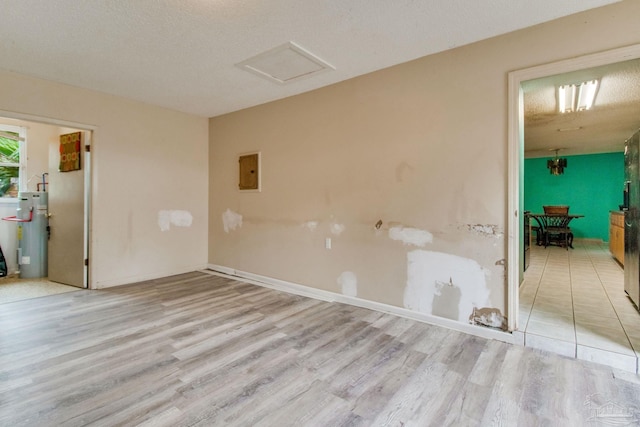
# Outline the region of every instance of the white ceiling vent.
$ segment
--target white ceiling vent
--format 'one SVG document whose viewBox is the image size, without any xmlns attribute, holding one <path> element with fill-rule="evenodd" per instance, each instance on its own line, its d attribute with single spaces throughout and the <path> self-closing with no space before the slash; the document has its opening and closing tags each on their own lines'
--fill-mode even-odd
<svg viewBox="0 0 640 427">
<path fill-rule="evenodd" d="M 235 65 L 245 70 L 279 84 L 284 84 L 307 78 L 326 71 L 335 69 L 334 67 L 292 42 L 288 42 L 280 46 L 246 60 Z"/>
</svg>

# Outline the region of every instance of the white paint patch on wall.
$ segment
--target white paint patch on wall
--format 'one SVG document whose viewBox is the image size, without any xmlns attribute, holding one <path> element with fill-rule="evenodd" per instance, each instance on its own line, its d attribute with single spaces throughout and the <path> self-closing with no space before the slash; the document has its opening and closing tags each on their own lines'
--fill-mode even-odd
<svg viewBox="0 0 640 427">
<path fill-rule="evenodd" d="M 168 231 L 170 228 L 170 212 L 166 210 L 162 210 L 158 212 L 158 224 L 160 228 L 161 231 Z"/>
<path fill-rule="evenodd" d="M 336 224 L 335 222 L 330 224 L 330 230 L 332 234 L 336 235 L 340 235 L 345 229 L 346 228 L 345 225 L 337 223 Z"/>
<path fill-rule="evenodd" d="M 342 294 L 349 296 L 356 297 L 357 295 L 357 278 L 356 274 L 350 271 L 345 271 L 338 277 L 337 282 L 341 286 L 342 290 Z"/>
<path fill-rule="evenodd" d="M 390 228 L 388 233 L 390 238 L 393 240 L 402 241 L 406 245 L 411 245 L 423 247 L 428 243 L 433 243 L 433 236 L 429 231 L 414 228 L 399 226 L 395 226 Z"/>
<path fill-rule="evenodd" d="M 223 226 L 226 233 L 228 233 L 242 226 L 242 222 L 243 218 L 240 214 L 233 211 L 228 208 L 222 215 Z"/>
<path fill-rule="evenodd" d="M 190 212 L 183 210 L 162 210 L 158 212 L 158 224 L 162 232 L 170 230 L 172 224 L 173 225 L 179 227 L 191 227 L 193 220 L 192 214 Z"/>
<path fill-rule="evenodd" d="M 485 271 L 476 261 L 450 254 L 421 250 L 415 250 L 407 253 L 407 284 L 404 295 L 404 304 L 405 308 L 427 314 L 433 314 L 433 308 L 434 297 L 440 296 L 444 286 L 451 286 L 459 289 L 460 298 L 457 304 L 458 311 L 457 320 L 466 323 L 475 308 L 489 306 L 489 292 L 486 282 Z"/>
<path fill-rule="evenodd" d="M 313 231 L 312 232 L 316 230 L 318 225 L 318 221 L 310 221 L 303 223 L 303 227 L 305 227 L 311 231 Z"/>
</svg>

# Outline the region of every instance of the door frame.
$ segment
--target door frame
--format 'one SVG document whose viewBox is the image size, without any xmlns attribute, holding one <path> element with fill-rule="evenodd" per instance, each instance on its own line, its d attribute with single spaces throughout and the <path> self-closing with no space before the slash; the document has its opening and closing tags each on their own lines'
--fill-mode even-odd
<svg viewBox="0 0 640 427">
<path fill-rule="evenodd" d="M 95 137 L 98 128 L 96 126 L 64 120 L 55 119 L 33 115 L 4 110 L 0 110 L 0 116 L 7 118 L 32 122 L 48 125 L 60 127 L 76 129 L 80 131 L 86 131 L 89 138 L 88 142 L 84 141 L 82 149 L 85 150 L 84 146 L 90 145 L 90 151 L 85 151 L 84 168 L 84 193 L 83 197 L 84 203 L 84 231 L 85 235 L 83 248 L 85 259 L 89 260 L 89 254 L 93 253 L 92 224 L 92 201 L 96 189 L 92 187 L 96 181 L 93 176 L 92 155 L 94 151 Z M 94 288 L 91 273 L 91 261 L 87 264 L 85 263 L 83 274 L 84 288 L 90 289 Z"/>
<path fill-rule="evenodd" d="M 508 239 L 507 250 L 507 297 L 508 331 L 518 331 L 519 303 L 519 291 L 521 272 L 521 268 L 523 264 L 521 247 L 523 232 L 520 218 L 523 208 L 522 187 L 523 183 L 521 175 L 524 171 L 524 106 L 522 86 L 522 82 L 564 73 L 640 58 L 640 44 L 633 45 L 568 59 L 511 72 L 508 75 L 508 191 L 507 218 Z"/>
</svg>

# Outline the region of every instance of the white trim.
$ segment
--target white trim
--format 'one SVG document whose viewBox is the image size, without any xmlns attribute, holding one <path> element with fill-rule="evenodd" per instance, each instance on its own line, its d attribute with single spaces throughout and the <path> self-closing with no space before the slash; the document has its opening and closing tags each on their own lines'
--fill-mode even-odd
<svg viewBox="0 0 640 427">
<path fill-rule="evenodd" d="M 23 137 L 19 136 L 15 136 L 8 132 L 7 132 L 0 130 L 0 137 L 20 142 L 25 140 Z M 14 127 L 19 129 L 21 127 L 17 126 L 16 126 L 0 124 L 0 128 L 2 128 L 6 129 L 9 127 Z"/>
<path fill-rule="evenodd" d="M 101 289 L 124 285 L 163 278 L 175 275 L 193 272 L 196 271 L 202 271 L 207 268 L 206 263 L 201 263 L 169 270 L 163 270 L 157 271 L 153 274 L 128 276 L 112 280 L 102 281 L 98 282 L 89 289 Z"/>
<path fill-rule="evenodd" d="M 520 160 L 523 155 L 520 142 L 523 125 L 521 119 L 523 112 L 521 83 L 528 80 L 610 64 L 640 58 L 640 44 L 629 46 L 582 56 L 511 72 L 508 76 L 508 206 L 507 224 L 508 236 L 507 261 L 507 303 L 508 327 L 510 331 L 517 330 L 517 323 L 519 306 L 519 272 L 520 268 L 519 237 L 519 212 L 520 190 L 519 186 Z"/>
<path fill-rule="evenodd" d="M 99 128 L 97 126 L 84 124 L 70 121 L 50 118 L 4 110 L 0 110 L 0 117 L 12 119 L 21 120 L 44 124 L 49 125 L 53 125 L 81 130 L 95 130 Z"/>
<path fill-rule="evenodd" d="M 27 150 L 26 127 L 21 125 L 0 124 L 0 136 L 16 141 L 19 145 L 19 163 L 1 162 L 0 166 L 15 167 L 19 168 L 18 179 L 18 192 L 23 192 L 27 191 L 27 159 L 28 161 Z M 4 131 L 18 133 L 17 137 L 4 132 Z"/>
<path fill-rule="evenodd" d="M 344 295 L 311 287 L 238 270 L 224 266 L 213 264 L 208 264 L 206 273 L 231 278 L 260 286 L 293 294 L 329 302 L 337 302 L 369 309 L 394 315 L 466 333 L 488 339 L 493 339 L 509 343 L 514 343 L 514 339 L 510 333 L 484 327 L 462 323 L 452 320 L 422 313 L 382 303 Z"/>
<path fill-rule="evenodd" d="M 82 150 L 81 157 L 83 165 L 82 166 L 84 170 L 83 174 L 83 203 L 84 207 L 83 230 L 84 237 L 83 242 L 83 256 L 85 261 L 83 267 L 83 288 L 89 288 L 90 276 L 92 270 L 91 265 L 89 244 L 90 240 L 90 223 L 89 219 L 91 215 L 91 170 L 92 166 L 90 149 L 93 136 L 93 131 L 82 131 Z M 89 147 L 89 151 L 87 151 L 86 147 Z"/>
<path fill-rule="evenodd" d="M 209 270 L 213 270 L 217 272 L 222 273 L 226 275 L 233 276 L 237 273 L 234 269 L 214 264 L 208 264 L 206 268 Z"/>
<path fill-rule="evenodd" d="M 509 125 L 508 142 L 508 187 L 507 228 L 508 232 L 507 265 L 508 288 L 507 293 L 507 329 L 512 332 L 517 330 L 519 299 L 519 293 L 517 289 L 520 281 L 519 266 L 520 230 L 519 226 L 520 208 L 520 186 L 519 177 L 520 171 L 521 145 L 520 128 L 522 112 L 521 106 L 523 98 L 520 82 L 515 79 L 514 74 L 510 72 L 508 83 L 508 121 Z M 512 283 L 517 284 L 515 293 L 510 291 Z"/>
<path fill-rule="evenodd" d="M 26 127 L 20 125 L 19 130 L 19 138 L 20 140 L 19 145 L 20 151 L 19 174 L 19 191 L 24 192 L 28 191 L 27 169 L 28 157 L 28 152 L 27 148 L 28 144 L 27 137 L 27 132 Z"/>
</svg>

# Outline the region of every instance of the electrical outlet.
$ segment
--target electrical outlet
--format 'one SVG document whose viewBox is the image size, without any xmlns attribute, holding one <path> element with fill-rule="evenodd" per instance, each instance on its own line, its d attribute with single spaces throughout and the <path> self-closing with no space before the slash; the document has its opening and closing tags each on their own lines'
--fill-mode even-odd
<svg viewBox="0 0 640 427">
<path fill-rule="evenodd" d="M 331 249 L 332 247 L 332 242 L 331 238 L 326 238 L 325 241 L 325 248 L 327 249 Z"/>
</svg>

